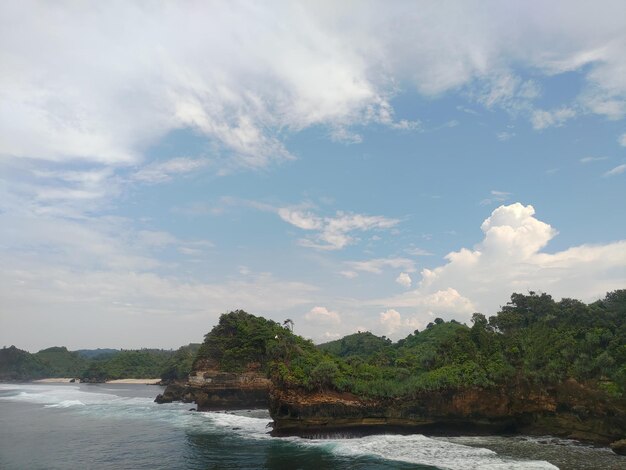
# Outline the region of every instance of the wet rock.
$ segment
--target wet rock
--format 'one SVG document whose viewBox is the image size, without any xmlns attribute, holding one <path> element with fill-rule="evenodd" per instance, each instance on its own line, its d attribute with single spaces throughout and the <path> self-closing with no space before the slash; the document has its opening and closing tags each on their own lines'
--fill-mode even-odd
<svg viewBox="0 0 626 470">
<path fill-rule="evenodd" d="M 610 444 L 611 449 L 617 454 L 626 456 L 626 439 L 621 439 Z"/>
</svg>

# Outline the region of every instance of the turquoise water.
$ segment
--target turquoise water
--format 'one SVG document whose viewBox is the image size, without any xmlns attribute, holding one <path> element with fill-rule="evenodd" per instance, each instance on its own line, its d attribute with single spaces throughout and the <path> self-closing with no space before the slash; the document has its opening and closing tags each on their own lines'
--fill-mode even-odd
<svg viewBox="0 0 626 470">
<path fill-rule="evenodd" d="M 269 417 L 265 411 L 243 411 L 232 413 L 201 413 L 189 411 L 190 404 L 155 404 L 152 399 L 163 390 L 158 386 L 109 384 L 0 384 L 0 469 L 15 469 L 282 469 L 479 469 L 626 468 L 626 459 L 613 455 L 609 450 L 576 445 L 572 442 L 546 438 L 541 439 L 492 437 L 429 438 L 421 435 L 404 436 L 392 435 L 328 439 L 272 438 L 268 433 Z"/>
</svg>

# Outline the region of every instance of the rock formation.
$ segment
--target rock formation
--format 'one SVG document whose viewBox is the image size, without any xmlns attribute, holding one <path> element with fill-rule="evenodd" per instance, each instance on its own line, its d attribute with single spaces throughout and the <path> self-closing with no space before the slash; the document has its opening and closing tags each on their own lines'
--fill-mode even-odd
<svg viewBox="0 0 626 470">
<path fill-rule="evenodd" d="M 612 400 L 596 390 L 591 390 L 571 379 L 558 386 L 541 390 L 536 388 L 520 386 L 492 389 L 474 389 L 421 392 L 410 398 L 367 400 L 351 394 L 330 391 L 310 393 L 302 391 L 272 389 L 270 411 L 274 424 L 274 435 L 314 435 L 328 432 L 345 431 L 363 433 L 390 431 L 408 433 L 412 432 L 456 434 L 519 433 L 539 435 L 548 434 L 606 445 L 622 437 L 626 428 L 626 407 L 623 401 Z"/>
<path fill-rule="evenodd" d="M 223 372 L 215 369 L 199 369 L 192 372 L 186 383 L 174 383 L 167 386 L 163 394 L 156 397 L 155 402 L 160 403 L 166 403 L 174 401 L 196 402 L 198 411 L 212 411 L 251 408 L 267 408 L 269 404 L 269 389 L 272 382 L 262 374 L 255 371 L 248 371 L 240 373 Z"/>
</svg>

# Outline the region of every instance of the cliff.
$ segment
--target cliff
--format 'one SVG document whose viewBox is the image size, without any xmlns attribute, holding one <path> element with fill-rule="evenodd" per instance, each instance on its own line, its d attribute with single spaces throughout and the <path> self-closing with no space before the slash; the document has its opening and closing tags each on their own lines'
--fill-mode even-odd
<svg viewBox="0 0 626 470">
<path fill-rule="evenodd" d="M 212 411 L 249 408 L 267 408 L 269 404 L 269 390 L 272 382 L 263 374 L 253 371 L 238 373 L 224 372 L 214 369 L 206 369 L 204 370 L 194 370 L 186 382 L 179 382 L 168 385 L 163 394 L 158 395 L 155 400 L 158 403 L 166 403 L 174 401 L 192 402 L 197 403 L 197 411 Z"/>
<path fill-rule="evenodd" d="M 315 435 L 321 433 L 343 431 L 362 433 L 392 431 L 404 433 L 419 432 L 431 434 L 458 434 L 519 433 L 539 435 L 554 435 L 602 444 L 608 444 L 623 437 L 626 430 L 626 403 L 622 400 L 615 400 L 598 391 L 585 387 L 571 379 L 557 386 L 544 389 L 520 385 L 490 389 L 471 389 L 421 392 L 414 396 L 391 399 L 365 399 L 349 393 L 272 389 L 270 401 L 270 412 L 274 422 L 273 435 Z"/>
</svg>

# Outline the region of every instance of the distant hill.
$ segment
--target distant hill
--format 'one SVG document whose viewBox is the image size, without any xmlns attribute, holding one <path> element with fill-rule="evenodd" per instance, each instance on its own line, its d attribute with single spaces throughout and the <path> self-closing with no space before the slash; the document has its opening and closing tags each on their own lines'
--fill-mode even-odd
<svg viewBox="0 0 626 470">
<path fill-rule="evenodd" d="M 124 350 L 105 348 L 70 351 L 65 347 L 61 346 L 50 347 L 33 354 L 13 346 L 0 349 L 0 381 L 26 381 L 46 378 L 75 377 L 87 382 L 101 382 L 114 379 L 135 378 L 155 378 L 162 377 L 171 380 L 188 376 L 200 344 L 191 344 L 181 347 L 177 351 L 158 349 Z"/>
<path fill-rule="evenodd" d="M 18 349 L 14 346 L 9 347 L 3 347 L 0 351 L 0 380 L 7 381 L 14 381 L 29 380 L 46 377 L 48 370 L 46 365 L 37 357 L 26 351 Z"/>
<path fill-rule="evenodd" d="M 95 349 L 82 349 L 74 351 L 81 356 L 88 359 L 92 359 L 97 358 L 103 356 L 110 356 L 119 353 L 120 351 L 119 349 L 103 348 L 99 348 Z"/>
<path fill-rule="evenodd" d="M 384 336 L 380 337 L 375 335 L 370 332 L 359 332 L 342 338 L 337 340 L 317 345 L 317 348 L 333 355 L 345 358 L 351 356 L 355 356 L 363 358 L 368 358 L 392 346 L 392 341 Z"/>
<path fill-rule="evenodd" d="M 77 352 L 69 352 L 66 347 L 52 347 L 40 351 L 33 355 L 33 356 L 41 361 L 46 367 L 47 373 L 49 377 L 75 377 L 81 374 L 86 367 L 88 362 L 85 358 L 80 356 Z"/>
</svg>

